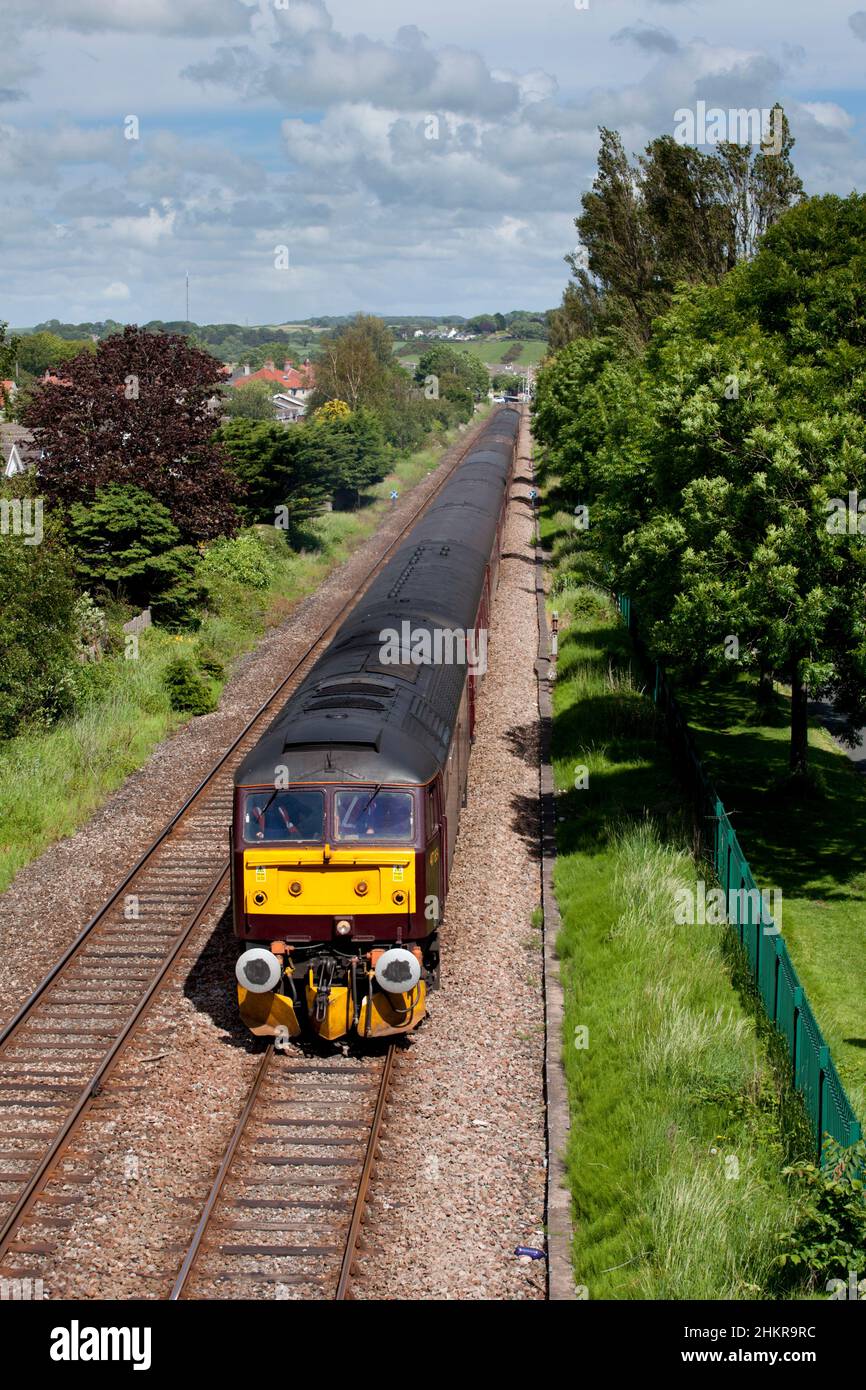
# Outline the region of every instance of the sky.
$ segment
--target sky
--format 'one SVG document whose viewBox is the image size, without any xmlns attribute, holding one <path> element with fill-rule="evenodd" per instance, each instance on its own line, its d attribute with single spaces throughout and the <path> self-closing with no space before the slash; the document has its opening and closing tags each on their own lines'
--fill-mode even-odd
<svg viewBox="0 0 866 1390">
<path fill-rule="evenodd" d="M 183 319 L 188 272 L 191 318 L 201 322 L 284 323 L 322 314 L 473 313 L 554 307 L 569 274 L 562 258 L 577 245 L 574 218 L 594 176 L 599 125 L 618 129 L 630 153 L 676 127 L 678 110 L 785 106 L 796 141 L 794 161 L 809 193 L 866 191 L 866 11 L 848 0 L 539 0 L 151 0 L 0 0 L 0 317 L 21 328 L 53 317 L 65 321 Z"/>
</svg>

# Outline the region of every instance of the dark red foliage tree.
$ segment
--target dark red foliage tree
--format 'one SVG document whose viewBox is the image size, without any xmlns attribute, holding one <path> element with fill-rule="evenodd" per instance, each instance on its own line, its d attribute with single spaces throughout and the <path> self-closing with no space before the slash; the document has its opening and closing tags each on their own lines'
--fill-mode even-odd
<svg viewBox="0 0 866 1390">
<path fill-rule="evenodd" d="M 50 496 L 65 504 L 91 501 L 97 489 L 112 483 L 132 484 L 145 490 L 167 507 L 185 540 L 200 540 L 235 531 L 239 519 L 231 500 L 239 494 L 239 485 L 225 469 L 226 453 L 214 435 L 221 417 L 211 404 L 218 390 L 220 364 L 209 354 L 193 346 L 181 335 L 146 332 L 133 325 L 99 342 L 95 354 L 85 352 L 62 364 L 55 377 L 38 384 L 24 418 L 43 454 L 37 470 L 40 484 Z"/>
</svg>

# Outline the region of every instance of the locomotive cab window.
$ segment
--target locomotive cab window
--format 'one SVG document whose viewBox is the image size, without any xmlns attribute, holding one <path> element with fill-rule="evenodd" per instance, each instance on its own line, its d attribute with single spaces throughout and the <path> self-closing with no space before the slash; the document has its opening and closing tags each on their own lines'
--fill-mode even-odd
<svg viewBox="0 0 866 1390">
<path fill-rule="evenodd" d="M 376 840 L 395 843 L 406 843 L 414 840 L 414 799 L 411 793 L 377 789 L 368 787 L 336 792 L 334 805 L 335 817 L 335 840 L 340 841 Z"/>
<path fill-rule="evenodd" d="M 244 837 L 247 842 L 278 841 L 301 842 L 324 842 L 325 797 L 321 791 L 299 791 L 265 791 L 248 794 L 245 801 L 244 816 Z"/>
</svg>

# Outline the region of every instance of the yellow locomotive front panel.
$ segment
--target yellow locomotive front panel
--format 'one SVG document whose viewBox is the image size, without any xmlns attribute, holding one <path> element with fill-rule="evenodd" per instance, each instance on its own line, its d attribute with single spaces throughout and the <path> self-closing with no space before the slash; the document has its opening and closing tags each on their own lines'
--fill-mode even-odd
<svg viewBox="0 0 866 1390">
<path fill-rule="evenodd" d="M 414 910 L 414 856 L 412 852 L 383 853 L 382 849 L 332 849 L 327 845 L 320 849 L 249 849 L 244 852 L 243 892 L 244 910 L 248 916 L 279 914 L 294 918 L 302 915 L 347 916 L 363 913 L 405 914 Z"/>
</svg>

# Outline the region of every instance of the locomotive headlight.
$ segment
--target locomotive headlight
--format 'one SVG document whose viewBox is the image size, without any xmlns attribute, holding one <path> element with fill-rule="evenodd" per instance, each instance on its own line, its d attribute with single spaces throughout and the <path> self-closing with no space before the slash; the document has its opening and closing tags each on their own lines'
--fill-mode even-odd
<svg viewBox="0 0 866 1390">
<path fill-rule="evenodd" d="M 352 927 L 350 921 L 346 919 L 342 919 L 336 922 L 336 933 L 341 936 L 347 936 L 351 934 Z"/>
<path fill-rule="evenodd" d="M 264 993 L 275 989 L 280 981 L 282 971 L 280 960 L 269 950 L 260 946 L 245 951 L 236 962 L 236 976 L 239 983 L 245 988 L 254 993 Z"/>
<path fill-rule="evenodd" d="M 413 990 L 420 980 L 421 968 L 419 961 L 411 952 L 403 948 L 396 947 L 385 951 L 379 958 L 375 966 L 375 977 L 381 988 L 390 993 L 404 993 Z"/>
</svg>

